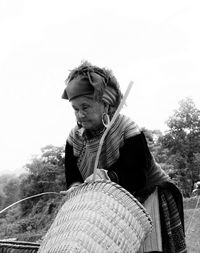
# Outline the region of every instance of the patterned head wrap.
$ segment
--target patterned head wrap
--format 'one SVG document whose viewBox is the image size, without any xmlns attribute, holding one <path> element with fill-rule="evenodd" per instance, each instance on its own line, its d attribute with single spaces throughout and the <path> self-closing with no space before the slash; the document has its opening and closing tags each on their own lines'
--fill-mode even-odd
<svg viewBox="0 0 200 253">
<path fill-rule="evenodd" d="M 93 95 L 95 100 L 102 101 L 107 104 L 116 109 L 121 101 L 122 95 L 117 81 L 110 71 L 105 69 L 94 66 L 87 62 L 84 62 L 77 68 L 71 71 L 66 81 L 66 87 L 63 93 L 62 98 L 70 101 L 75 98 L 79 96 L 88 95 Z"/>
</svg>

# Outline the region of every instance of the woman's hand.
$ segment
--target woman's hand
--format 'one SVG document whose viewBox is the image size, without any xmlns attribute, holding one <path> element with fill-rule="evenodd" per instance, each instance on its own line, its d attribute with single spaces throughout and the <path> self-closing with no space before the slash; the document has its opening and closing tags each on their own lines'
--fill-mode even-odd
<svg viewBox="0 0 200 253">
<path fill-rule="evenodd" d="M 69 190 L 64 191 L 60 191 L 60 193 L 64 195 L 69 194 L 75 189 L 83 183 L 77 182 L 73 183 L 68 189 Z"/>
<path fill-rule="evenodd" d="M 106 170 L 102 169 L 97 169 L 94 181 L 102 181 L 100 180 L 104 181 L 107 180 L 111 181 L 108 175 Z M 93 182 L 93 178 L 94 174 L 91 174 L 90 176 L 86 178 L 84 182 L 89 183 L 89 182 Z"/>
</svg>

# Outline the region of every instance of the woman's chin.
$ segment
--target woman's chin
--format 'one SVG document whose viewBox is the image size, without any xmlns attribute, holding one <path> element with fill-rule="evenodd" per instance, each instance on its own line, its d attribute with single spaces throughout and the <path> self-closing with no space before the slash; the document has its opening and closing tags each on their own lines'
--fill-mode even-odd
<svg viewBox="0 0 200 253">
<path fill-rule="evenodd" d="M 92 123 L 88 121 L 86 122 L 81 122 L 82 127 L 85 129 L 93 131 L 97 131 L 97 130 L 102 128 L 101 124 L 100 126 L 98 125 L 92 124 Z"/>
</svg>

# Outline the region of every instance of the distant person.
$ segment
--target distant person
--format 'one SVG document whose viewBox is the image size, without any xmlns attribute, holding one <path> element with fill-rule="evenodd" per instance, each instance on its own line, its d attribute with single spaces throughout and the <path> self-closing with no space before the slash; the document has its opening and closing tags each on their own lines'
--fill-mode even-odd
<svg viewBox="0 0 200 253">
<path fill-rule="evenodd" d="M 198 181 L 194 184 L 194 188 L 192 192 L 192 196 L 196 196 L 200 195 L 200 181 Z"/>
<path fill-rule="evenodd" d="M 152 217 L 154 227 L 153 231 L 145 241 L 141 248 L 140 252 L 186 252 L 184 229 L 183 207 L 182 196 L 180 192 L 174 184 L 170 181 L 168 176 L 155 161 L 149 150 L 146 139 L 144 134 L 134 122 L 125 115 L 119 114 L 108 133 L 104 141 L 100 155 L 97 173 L 97 178 L 114 181 L 127 190 L 143 204 Z M 62 96 L 63 99 L 67 99 L 71 104 L 76 117 L 77 123 L 68 136 L 65 149 L 65 168 L 67 189 L 72 189 L 85 182 L 88 182 L 92 180 L 94 164 L 101 137 L 105 130 L 107 125 L 112 118 L 120 103 L 122 98 L 122 94 L 118 82 L 110 70 L 95 66 L 87 62 L 83 62 L 80 66 L 70 71 L 66 81 L 66 87 Z"/>
</svg>

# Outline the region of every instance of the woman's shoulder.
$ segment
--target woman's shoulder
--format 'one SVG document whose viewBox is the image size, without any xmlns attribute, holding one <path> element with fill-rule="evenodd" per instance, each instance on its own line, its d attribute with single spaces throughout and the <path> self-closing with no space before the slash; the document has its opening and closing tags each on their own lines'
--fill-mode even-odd
<svg viewBox="0 0 200 253">
<path fill-rule="evenodd" d="M 133 119 L 128 116 L 124 114 L 119 114 L 118 119 L 117 117 L 118 122 L 119 122 L 125 126 L 130 125 L 132 125 L 138 128 L 139 130 L 139 127 L 136 123 L 136 122 L 132 120 Z"/>
<path fill-rule="evenodd" d="M 132 137 L 136 135 L 141 134 L 141 131 L 139 126 L 129 117 L 123 114 L 120 114 L 115 123 L 113 130 L 121 132 L 125 135 L 126 138 Z"/>
<path fill-rule="evenodd" d="M 70 131 L 68 135 L 68 138 L 67 139 L 70 144 L 71 144 L 76 141 L 81 141 L 83 138 L 82 137 L 84 129 L 77 126 L 73 127 Z"/>
</svg>

